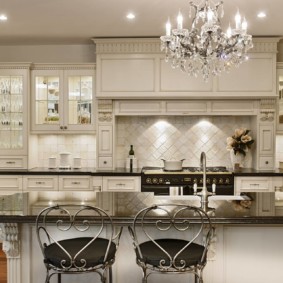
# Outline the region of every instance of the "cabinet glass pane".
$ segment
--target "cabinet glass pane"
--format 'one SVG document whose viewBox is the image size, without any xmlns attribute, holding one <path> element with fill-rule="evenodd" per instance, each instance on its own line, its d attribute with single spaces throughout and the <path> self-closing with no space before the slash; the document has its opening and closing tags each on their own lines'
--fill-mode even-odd
<svg viewBox="0 0 283 283">
<path fill-rule="evenodd" d="M 279 119 L 278 121 L 279 125 L 283 125 L 283 76 L 279 76 L 279 91 L 278 108 L 278 119 Z"/>
<path fill-rule="evenodd" d="M 87 124 L 91 123 L 92 99 L 92 84 L 93 84 L 91 76 L 72 76 L 68 78 L 68 97 L 69 115 L 68 119 L 69 119 L 68 123 L 74 125 Z"/>
<path fill-rule="evenodd" d="M 23 149 L 23 76 L 0 76 L 0 149 Z"/>
<path fill-rule="evenodd" d="M 36 108 L 35 113 L 36 111 L 36 124 L 59 124 L 59 77 L 55 76 L 37 76 L 36 79 L 36 86 L 35 96 L 36 100 L 35 102 Z"/>
</svg>

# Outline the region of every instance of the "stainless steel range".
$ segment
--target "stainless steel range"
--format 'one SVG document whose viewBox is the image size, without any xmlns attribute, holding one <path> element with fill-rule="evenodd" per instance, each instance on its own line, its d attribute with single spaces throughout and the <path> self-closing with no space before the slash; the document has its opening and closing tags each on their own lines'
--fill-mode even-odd
<svg viewBox="0 0 283 283">
<path fill-rule="evenodd" d="M 203 185 L 203 173 L 199 167 L 185 167 L 180 171 L 166 171 L 160 167 L 145 167 L 142 169 L 141 182 L 141 192 L 154 192 L 155 195 L 170 195 L 170 188 L 175 187 L 179 187 L 179 194 L 188 195 L 193 195 L 197 186 L 200 191 Z M 234 177 L 232 172 L 228 170 L 224 167 L 220 166 L 221 167 L 206 167 L 206 184 L 208 191 L 212 192 L 212 187 L 214 187 L 216 195 L 234 195 Z"/>
</svg>

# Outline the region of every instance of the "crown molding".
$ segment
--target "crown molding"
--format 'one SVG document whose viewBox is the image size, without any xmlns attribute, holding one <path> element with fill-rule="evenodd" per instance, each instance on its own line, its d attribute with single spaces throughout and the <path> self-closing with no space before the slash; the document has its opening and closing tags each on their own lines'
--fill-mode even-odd
<svg viewBox="0 0 283 283">
<path fill-rule="evenodd" d="M 56 63 L 55 64 L 51 63 L 35 63 L 31 65 L 31 69 L 34 70 L 95 70 L 96 68 L 96 67 L 95 63 L 78 63 L 80 64 L 72 63 L 64 63 L 60 64 Z"/>
<path fill-rule="evenodd" d="M 0 62 L 0 69 L 30 69 L 31 67 L 32 63 L 15 62 Z"/>
<path fill-rule="evenodd" d="M 93 38 L 92 40 L 96 46 L 96 54 L 112 54 L 141 53 L 157 53 L 164 54 L 160 49 L 160 38 Z M 281 38 L 277 37 L 272 38 L 253 38 L 253 42 L 254 46 L 249 53 L 277 53 L 277 45 Z"/>
</svg>

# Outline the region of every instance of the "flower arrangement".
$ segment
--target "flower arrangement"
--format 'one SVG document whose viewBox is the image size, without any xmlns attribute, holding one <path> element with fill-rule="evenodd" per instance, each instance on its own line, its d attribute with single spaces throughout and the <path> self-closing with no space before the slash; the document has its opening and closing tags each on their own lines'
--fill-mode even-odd
<svg viewBox="0 0 283 283">
<path fill-rule="evenodd" d="M 250 135 L 247 134 L 251 131 L 244 128 L 239 128 L 241 129 L 236 129 L 233 136 L 227 138 L 227 150 L 229 150 L 233 149 L 235 155 L 240 154 L 241 154 L 244 156 L 245 156 L 247 151 L 251 148 L 251 146 L 254 142 L 254 141 Z"/>
</svg>

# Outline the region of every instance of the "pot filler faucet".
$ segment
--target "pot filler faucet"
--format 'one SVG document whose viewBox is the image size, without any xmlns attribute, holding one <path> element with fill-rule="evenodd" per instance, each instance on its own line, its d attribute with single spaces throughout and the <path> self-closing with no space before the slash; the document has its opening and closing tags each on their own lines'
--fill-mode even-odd
<svg viewBox="0 0 283 283">
<path fill-rule="evenodd" d="M 197 189 L 197 184 L 195 184 L 194 193 L 194 195 L 196 195 L 200 196 L 201 200 L 201 208 L 206 212 L 214 212 L 215 210 L 215 208 L 210 208 L 208 205 L 208 197 L 212 195 L 215 195 L 216 185 L 217 184 L 213 184 L 212 187 L 212 193 L 210 192 L 208 192 L 206 184 L 206 154 L 203 152 L 202 151 L 200 158 L 200 169 L 202 170 L 203 174 L 203 185 L 202 189 L 198 194 Z"/>
</svg>

